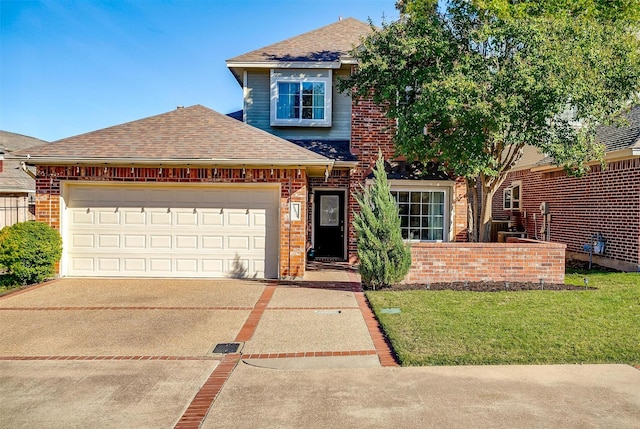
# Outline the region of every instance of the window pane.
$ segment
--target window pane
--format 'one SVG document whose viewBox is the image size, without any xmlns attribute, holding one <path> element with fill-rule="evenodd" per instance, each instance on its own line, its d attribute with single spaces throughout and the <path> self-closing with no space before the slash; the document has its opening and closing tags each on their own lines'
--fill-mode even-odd
<svg viewBox="0 0 640 429">
<path fill-rule="evenodd" d="M 303 108 L 302 111 L 302 119 L 313 119 L 312 113 L 313 109 L 309 108 Z"/>
<path fill-rule="evenodd" d="M 410 214 L 415 216 L 420 215 L 420 208 L 421 210 L 420 204 L 411 204 L 410 207 Z"/>
<path fill-rule="evenodd" d="M 419 192 L 412 192 L 411 195 L 411 202 L 414 203 L 419 203 L 421 200 L 421 193 Z"/>
<path fill-rule="evenodd" d="M 402 215 L 408 215 L 409 213 L 409 205 L 407 204 L 399 204 L 399 214 Z"/>
<path fill-rule="evenodd" d="M 512 191 L 511 195 L 513 200 L 519 200 L 520 198 L 520 188 L 521 187 L 517 186 L 513 188 L 512 187 Z"/>
<path fill-rule="evenodd" d="M 408 239 L 408 229 L 404 228 L 402 229 L 401 230 L 401 234 L 403 239 L 406 240 Z"/>
<path fill-rule="evenodd" d="M 316 119 L 324 119 L 324 108 L 314 108 L 313 111 L 313 118 Z"/>
<path fill-rule="evenodd" d="M 430 203 L 430 199 L 431 193 L 429 192 L 423 192 L 422 195 L 422 202 L 425 203 Z"/>
<path fill-rule="evenodd" d="M 420 217 L 410 217 L 410 226 L 413 227 L 420 227 Z"/>
<path fill-rule="evenodd" d="M 433 203 L 440 204 L 444 204 L 444 192 L 434 192 L 432 193 L 431 202 Z"/>
<path fill-rule="evenodd" d="M 408 227 L 409 220 L 408 216 L 401 216 L 400 219 L 401 227 Z"/>
<path fill-rule="evenodd" d="M 420 230 L 418 229 L 412 229 L 409 234 L 411 240 L 419 240 L 420 238 Z"/>
<path fill-rule="evenodd" d="M 409 200 L 409 192 L 399 192 L 398 195 L 398 201 L 401 202 L 408 202 Z"/>
<path fill-rule="evenodd" d="M 298 118 L 299 112 L 299 85 L 295 83 L 278 82 L 278 92 L 277 111 L 276 115 L 278 119 L 291 119 Z"/>
</svg>

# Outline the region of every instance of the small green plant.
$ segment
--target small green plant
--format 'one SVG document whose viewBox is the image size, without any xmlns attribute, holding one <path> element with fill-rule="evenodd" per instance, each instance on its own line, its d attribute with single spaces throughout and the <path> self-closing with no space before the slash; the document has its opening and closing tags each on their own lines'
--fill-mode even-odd
<svg viewBox="0 0 640 429">
<path fill-rule="evenodd" d="M 62 253 L 62 240 L 58 231 L 44 223 L 36 222 L 22 222 L 3 228 L 0 232 L 0 265 L 6 268 L 8 276 L 17 284 L 31 284 L 41 282 L 54 274 L 55 263 L 59 261 Z"/>
<path fill-rule="evenodd" d="M 384 167 L 384 158 L 380 152 L 374 170 L 374 183 L 355 195 L 360 207 L 360 213 L 356 213 L 354 217 L 354 227 L 357 234 L 357 251 L 360 262 L 359 269 L 364 285 L 374 290 L 400 282 L 407 274 L 411 265 L 411 253 L 409 248 L 403 241 L 401 236 L 399 212 L 395 200 L 391 194 Z"/>
</svg>

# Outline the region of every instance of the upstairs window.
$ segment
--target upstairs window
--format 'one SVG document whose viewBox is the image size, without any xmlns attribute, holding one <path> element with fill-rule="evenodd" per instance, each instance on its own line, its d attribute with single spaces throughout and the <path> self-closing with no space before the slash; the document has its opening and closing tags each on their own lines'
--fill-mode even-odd
<svg viewBox="0 0 640 429">
<path fill-rule="evenodd" d="M 331 78 L 319 77 L 289 76 L 272 74 L 271 121 L 271 126 L 331 126 Z"/>
<path fill-rule="evenodd" d="M 522 186 L 520 181 L 513 182 L 509 187 L 505 188 L 503 192 L 503 210 L 510 210 L 519 211 L 521 207 L 521 188 Z"/>
</svg>

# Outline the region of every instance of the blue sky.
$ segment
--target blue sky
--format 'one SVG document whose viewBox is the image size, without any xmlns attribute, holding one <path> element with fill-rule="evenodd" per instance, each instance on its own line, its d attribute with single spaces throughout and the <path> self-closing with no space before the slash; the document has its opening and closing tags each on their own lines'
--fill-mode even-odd
<svg viewBox="0 0 640 429">
<path fill-rule="evenodd" d="M 173 110 L 178 105 L 201 104 L 223 113 L 241 109 L 242 91 L 226 67 L 225 60 L 252 50 L 337 21 L 340 16 L 381 22 L 383 15 L 387 20 L 396 18 L 395 0 L 218 0 L 56 1 L 0 0 L 0 129 L 51 141 Z"/>
</svg>

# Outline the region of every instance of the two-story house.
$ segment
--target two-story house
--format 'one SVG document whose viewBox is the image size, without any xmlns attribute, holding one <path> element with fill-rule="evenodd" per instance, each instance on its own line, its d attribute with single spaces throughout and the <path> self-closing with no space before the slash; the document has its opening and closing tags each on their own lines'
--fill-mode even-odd
<svg viewBox="0 0 640 429">
<path fill-rule="evenodd" d="M 371 30 L 370 25 L 352 18 L 348 18 L 309 32 L 229 59 L 227 65 L 243 89 L 243 111 L 233 113 L 238 119 L 331 159 L 334 163 L 331 173 L 325 177 L 312 177 L 309 181 L 308 242 L 317 257 L 354 260 L 356 252 L 355 236 L 352 226 L 353 213 L 359 209 L 353 195 L 367 180 L 380 150 L 388 161 L 388 172 L 393 194 L 399 205 L 402 233 L 404 239 L 418 241 L 451 241 L 464 238 L 466 233 L 466 212 L 464 184 L 455 182 L 432 166 L 395 159 L 392 139 L 396 123 L 385 117 L 381 109 L 368 100 L 352 100 L 350 96 L 337 91 L 338 80 L 347 77 L 357 63 L 350 53 Z"/>
<path fill-rule="evenodd" d="M 230 117 L 201 106 L 180 107 L 170 112 L 68 138 L 21 152 L 36 169 L 36 219 L 58 228 L 63 236 L 64 250 L 58 273 L 63 276 L 192 277 L 241 277 L 276 278 L 304 276 L 308 248 L 313 246 L 316 256 L 341 260 L 356 259 L 355 235 L 351 225 L 357 206 L 352 193 L 365 184 L 380 150 L 392 161 L 394 124 L 369 100 L 355 100 L 337 91 L 337 80 L 349 74 L 356 63 L 349 53 L 370 30 L 369 24 L 353 19 L 345 19 L 312 31 L 231 59 L 226 64 L 244 90 L 243 111 Z M 464 186 L 429 166 L 397 160 L 389 162 L 388 174 L 399 206 L 404 239 L 418 241 L 452 241 L 465 235 L 466 207 Z"/>
</svg>

